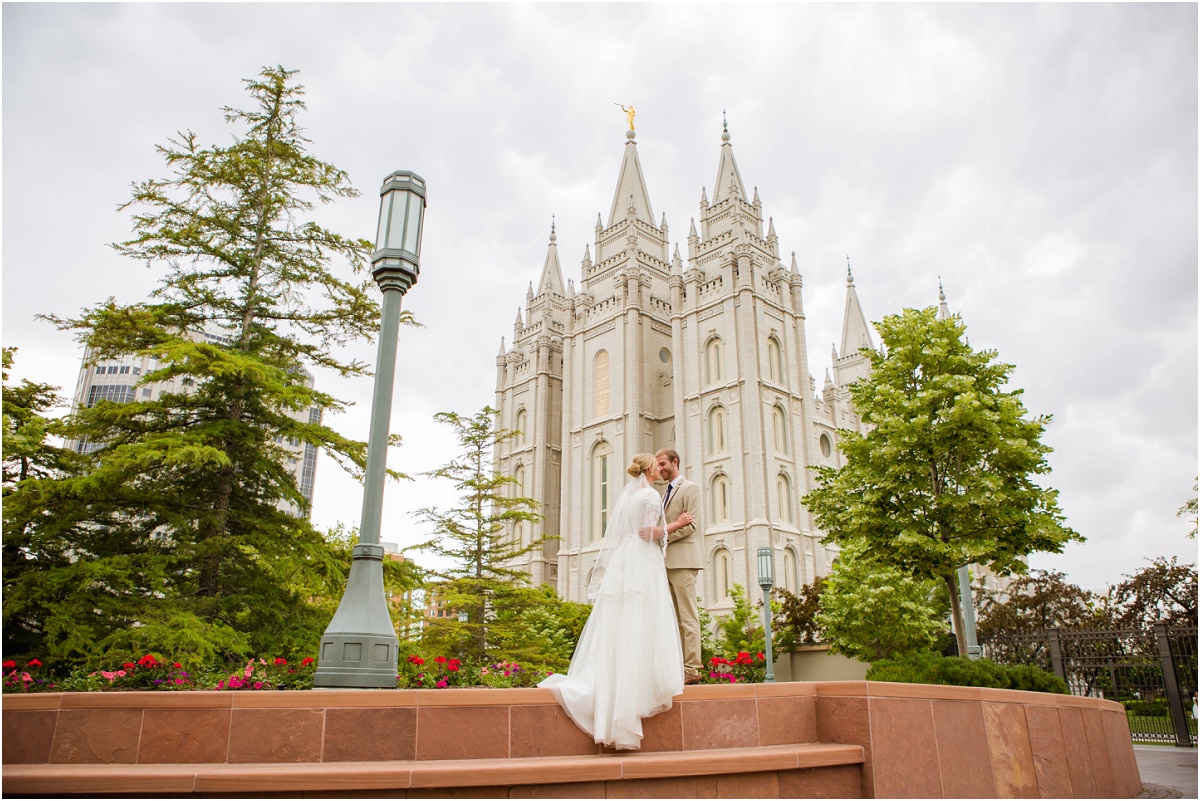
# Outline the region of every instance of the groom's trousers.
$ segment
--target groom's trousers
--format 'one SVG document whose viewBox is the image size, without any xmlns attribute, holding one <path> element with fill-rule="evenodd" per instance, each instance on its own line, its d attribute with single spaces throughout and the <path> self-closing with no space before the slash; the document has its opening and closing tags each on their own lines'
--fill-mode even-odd
<svg viewBox="0 0 1200 801">
<path fill-rule="evenodd" d="M 678 622 L 685 673 L 690 674 L 701 675 L 701 644 L 696 585 L 698 569 L 689 568 L 667 568 L 667 574 Z"/>
</svg>

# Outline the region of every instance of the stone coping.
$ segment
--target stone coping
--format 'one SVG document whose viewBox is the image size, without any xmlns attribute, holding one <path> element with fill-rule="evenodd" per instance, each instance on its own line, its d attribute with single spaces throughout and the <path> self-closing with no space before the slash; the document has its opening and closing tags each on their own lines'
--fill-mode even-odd
<svg viewBox="0 0 1200 801">
<path fill-rule="evenodd" d="M 785 746 L 732 749 L 704 752 L 636 753 L 516 759 L 484 759 L 424 762 L 397 761 L 326 764 L 92 765 L 24 765 L 4 768 L 6 793 L 71 794 L 96 792 L 97 782 L 121 793 L 291 792 L 365 790 L 401 790 L 415 788 L 494 787 L 517 785 L 558 785 L 580 782 L 604 782 L 781 771 L 861 764 L 864 750 L 856 745 L 800 744 Z"/>
<path fill-rule="evenodd" d="M 472 707 L 557 704 L 550 690 L 538 688 L 448 688 L 429 690 L 355 690 L 215 691 L 211 690 L 4 694 L 2 700 L 2 710 L 129 709 L 207 709 L 405 707 Z M 770 684 L 690 685 L 675 700 L 740 699 L 807 696 L 822 697 L 910 698 L 933 700 L 983 701 L 1125 712 L 1118 702 L 1086 697 L 991 688 L 862 681 L 832 682 L 783 682 Z"/>
</svg>

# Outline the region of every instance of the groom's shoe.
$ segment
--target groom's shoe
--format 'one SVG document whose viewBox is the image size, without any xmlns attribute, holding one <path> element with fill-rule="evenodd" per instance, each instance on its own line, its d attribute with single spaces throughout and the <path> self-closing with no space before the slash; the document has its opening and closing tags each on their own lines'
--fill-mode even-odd
<svg viewBox="0 0 1200 801">
<path fill-rule="evenodd" d="M 684 684 L 686 685 L 684 686 L 699 683 L 701 680 L 701 676 L 695 673 L 685 673 Z"/>
</svg>

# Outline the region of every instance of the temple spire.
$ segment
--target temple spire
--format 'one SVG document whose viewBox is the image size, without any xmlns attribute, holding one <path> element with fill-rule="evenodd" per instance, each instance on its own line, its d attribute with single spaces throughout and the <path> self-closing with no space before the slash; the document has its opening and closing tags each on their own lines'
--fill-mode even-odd
<svg viewBox="0 0 1200 801">
<path fill-rule="evenodd" d="M 714 187 L 713 202 L 718 203 L 729 197 L 745 197 L 744 185 L 733 154 L 728 128 L 726 123 L 721 137 L 722 143 L 717 178 Z"/>
<path fill-rule="evenodd" d="M 950 311 L 946 302 L 946 298 L 942 284 L 940 275 L 938 278 L 939 291 L 938 295 L 939 301 L 939 305 L 937 315 L 937 320 L 943 320 L 948 319 L 952 316 Z"/>
<path fill-rule="evenodd" d="M 638 155 L 634 130 L 626 132 L 627 139 L 608 221 L 610 227 L 625 216 L 624 212 L 627 208 L 629 214 L 653 227 L 653 212 Z"/>
<path fill-rule="evenodd" d="M 555 221 L 552 214 L 552 223 L 547 253 L 537 291 L 538 295 L 549 293 L 564 295 L 564 285 L 556 242 L 557 238 Z"/>
</svg>

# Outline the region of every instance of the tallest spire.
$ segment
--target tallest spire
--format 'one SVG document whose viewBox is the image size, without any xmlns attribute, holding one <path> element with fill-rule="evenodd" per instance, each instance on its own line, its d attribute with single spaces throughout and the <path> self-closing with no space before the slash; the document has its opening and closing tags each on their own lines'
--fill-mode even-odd
<svg viewBox="0 0 1200 801">
<path fill-rule="evenodd" d="M 654 216 L 637 152 L 636 133 L 631 129 L 626 132 L 627 140 L 607 225 L 611 226 L 631 212 L 633 216 L 654 227 Z"/>
</svg>

